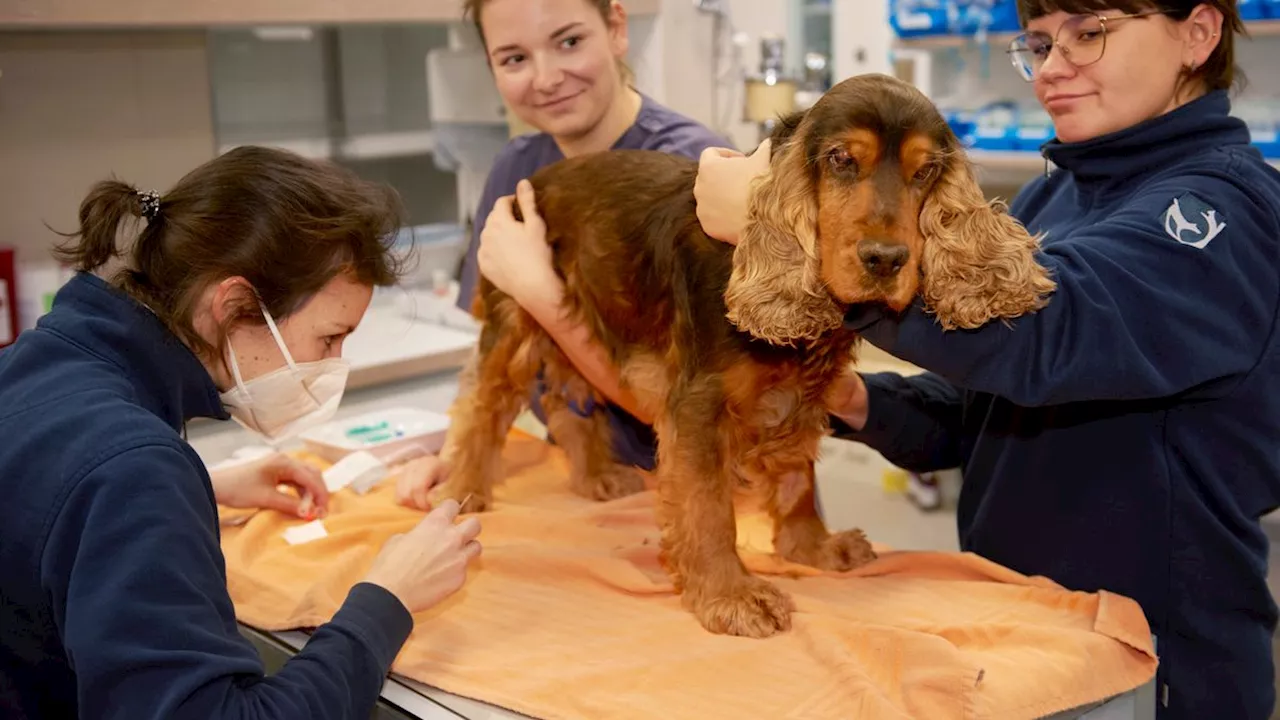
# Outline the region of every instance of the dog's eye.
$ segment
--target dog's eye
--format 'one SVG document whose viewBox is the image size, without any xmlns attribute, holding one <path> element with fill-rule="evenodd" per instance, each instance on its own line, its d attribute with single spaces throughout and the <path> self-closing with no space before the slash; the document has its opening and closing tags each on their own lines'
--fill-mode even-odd
<svg viewBox="0 0 1280 720">
<path fill-rule="evenodd" d="M 829 154 L 828 160 L 833 169 L 842 173 L 857 174 L 859 169 L 857 162 L 848 151 L 841 149 L 836 149 Z"/>
<path fill-rule="evenodd" d="M 933 163 L 929 163 L 919 169 L 913 177 L 913 181 L 920 186 L 926 185 L 934 180 L 940 171 L 939 165 Z"/>
</svg>

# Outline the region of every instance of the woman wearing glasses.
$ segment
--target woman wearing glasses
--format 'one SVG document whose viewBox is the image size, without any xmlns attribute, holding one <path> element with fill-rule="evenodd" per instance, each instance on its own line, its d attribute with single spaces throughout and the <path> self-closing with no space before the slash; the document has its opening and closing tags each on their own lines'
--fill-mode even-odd
<svg viewBox="0 0 1280 720">
<path fill-rule="evenodd" d="M 1044 233 L 1043 262 L 1054 271 L 1059 287 L 1047 308 L 1009 324 L 996 323 L 976 331 L 944 333 L 918 306 L 900 315 L 859 307 L 846 319 L 876 346 L 932 372 L 916 377 L 869 373 L 830 393 L 842 436 L 866 443 L 899 466 L 918 471 L 960 466 L 966 477 L 957 513 L 961 546 L 1021 572 L 1043 575 L 1082 592 L 1104 589 L 1137 599 L 1157 636 L 1159 718 L 1267 719 L 1275 702 L 1271 640 L 1278 613 L 1266 583 L 1268 542 L 1259 518 L 1280 504 L 1280 355 L 1276 315 L 1280 292 L 1280 177 L 1251 146 L 1246 124 L 1230 115 L 1228 92 L 1233 83 L 1235 35 L 1243 30 L 1235 0 L 1171 0 L 1160 5 L 1119 0 L 1018 0 L 1025 31 L 1009 47 L 1012 62 L 1054 121 L 1057 137 L 1042 149 L 1052 169 L 1019 192 L 1010 209 L 1032 232 Z M 703 157 L 696 192 L 700 218 L 710 234 L 732 242 L 746 219 L 742 211 L 752 173 L 768 170 L 761 160 L 708 151 Z"/>
</svg>

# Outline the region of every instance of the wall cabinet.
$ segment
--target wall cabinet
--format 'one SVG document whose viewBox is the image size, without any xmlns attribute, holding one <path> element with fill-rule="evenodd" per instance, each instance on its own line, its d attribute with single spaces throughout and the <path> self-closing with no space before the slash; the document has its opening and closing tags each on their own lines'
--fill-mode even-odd
<svg viewBox="0 0 1280 720">
<path fill-rule="evenodd" d="M 213 2 L 152 0 L 0 0 L 0 26 L 25 29 L 141 28 L 239 26 L 245 25 L 423 23 L 441 24 L 454 22 L 461 16 L 462 0 L 220 0 Z M 627 0 L 626 5 L 632 15 L 651 15 L 657 12 L 661 0 Z"/>
<path fill-rule="evenodd" d="M 114 175 L 145 189 L 166 190 L 191 169 L 238 144 L 277 146 L 347 165 L 366 177 L 391 183 L 405 199 L 408 225 L 466 224 L 475 200 L 462 189 L 457 165 L 440 156 L 433 122 L 427 58 L 472 30 L 461 21 L 461 0 L 222 0 L 216 3 L 170 2 L 166 0 L 0 0 L 0 246 L 15 249 L 19 267 L 56 282 L 49 252 L 61 232 L 75 229 L 79 203 L 94 182 Z M 635 65 L 645 90 L 661 97 L 665 73 L 679 71 L 662 63 L 663 32 L 655 22 L 662 0 L 627 0 Z M 25 308 L 38 308 L 50 288 L 27 283 Z M 495 131 L 506 137 L 505 119 L 500 116 Z"/>
<path fill-rule="evenodd" d="M 218 153 L 242 144 L 281 146 L 307 156 L 333 159 L 372 179 L 391 182 L 402 193 L 412 225 L 458 220 L 454 173 L 438 169 L 432 159 L 434 145 L 425 61 L 430 50 L 448 46 L 448 27 L 434 23 L 269 29 L 212 29 L 207 37 L 215 141 Z"/>
</svg>

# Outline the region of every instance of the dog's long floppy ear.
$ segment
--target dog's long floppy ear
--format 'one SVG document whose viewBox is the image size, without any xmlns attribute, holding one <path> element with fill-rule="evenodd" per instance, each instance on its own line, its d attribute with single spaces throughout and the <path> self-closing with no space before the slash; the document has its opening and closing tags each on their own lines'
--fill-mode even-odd
<svg viewBox="0 0 1280 720">
<path fill-rule="evenodd" d="M 725 295 L 728 319 L 741 330 L 772 344 L 793 345 L 799 341 L 815 339 L 841 325 L 844 311 L 827 290 L 820 277 L 817 241 L 817 204 L 815 180 L 806 159 L 802 133 L 793 124 L 781 143 L 772 145 L 771 173 L 756 181 L 749 206 L 748 223 L 734 252 L 733 269 Z"/>
<path fill-rule="evenodd" d="M 1040 242 L 1008 213 L 1003 203 L 986 199 L 963 152 L 957 149 L 947 160 L 943 171 L 926 198 L 920 217 L 920 230 L 924 238 L 922 293 L 924 302 L 945 329 L 973 329 L 996 319 L 1011 319 L 1043 307 L 1056 287 L 1048 272 L 1035 258 Z"/>
</svg>

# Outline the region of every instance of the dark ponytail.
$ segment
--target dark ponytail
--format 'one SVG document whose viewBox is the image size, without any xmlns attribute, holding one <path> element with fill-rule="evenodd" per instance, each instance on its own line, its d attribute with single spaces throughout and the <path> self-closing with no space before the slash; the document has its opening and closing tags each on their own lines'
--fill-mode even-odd
<svg viewBox="0 0 1280 720">
<path fill-rule="evenodd" d="M 79 206 L 79 229 L 74 233 L 58 233 L 71 241 L 54 249 L 53 253 L 58 260 L 80 271 L 92 272 L 122 254 L 118 244 L 119 236 L 126 230 L 125 225 L 136 225 L 136 220 L 142 217 L 141 197 L 135 187 L 113 179 L 98 182 Z"/>
<path fill-rule="evenodd" d="M 193 324 L 204 289 L 232 276 L 246 279 L 255 297 L 243 298 L 244 310 L 227 322 L 263 323 L 259 300 L 278 321 L 291 315 L 340 272 L 369 287 L 395 284 L 407 259 L 396 249 L 395 238 L 405 218 L 398 194 L 389 186 L 363 180 L 353 171 L 327 161 L 311 160 L 283 150 L 246 146 L 229 151 L 191 171 L 160 197 L 114 179 L 98 182 L 81 204 L 77 232 L 63 235 L 71 241 L 54 251 L 59 259 L 78 270 L 92 273 L 118 256 L 124 261 L 110 276 L 110 282 L 146 306 L 195 351 L 205 357 L 222 358 L 228 324 L 220 328 L 218 338 L 203 338 Z"/>
</svg>

